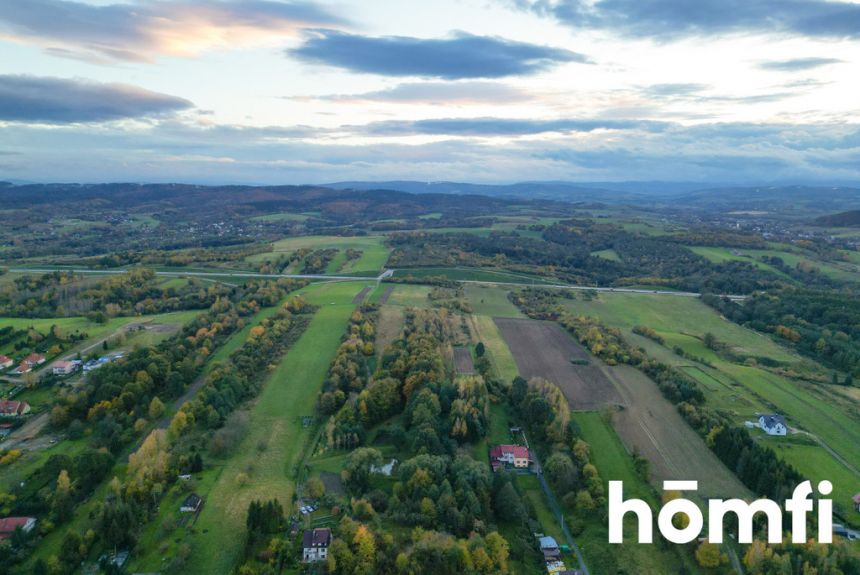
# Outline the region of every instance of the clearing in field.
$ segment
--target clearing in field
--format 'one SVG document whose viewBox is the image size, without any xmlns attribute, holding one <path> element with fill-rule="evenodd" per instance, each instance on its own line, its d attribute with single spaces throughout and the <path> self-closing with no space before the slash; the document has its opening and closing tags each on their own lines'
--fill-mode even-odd
<svg viewBox="0 0 860 575">
<path fill-rule="evenodd" d="M 470 349 L 465 347 L 458 347 L 453 350 L 453 357 L 455 370 L 458 375 L 471 375 L 475 373 L 473 361 Z"/>
<path fill-rule="evenodd" d="M 526 378 L 541 377 L 555 383 L 561 388 L 572 408 L 576 410 L 591 410 L 618 404 L 622 401 L 617 390 L 606 377 L 594 358 L 565 331 L 558 324 L 527 319 L 495 318 L 495 322 L 512 353 L 521 375 Z"/>
<path fill-rule="evenodd" d="M 488 356 L 498 375 L 504 383 L 510 383 L 519 373 L 514 357 L 504 340 L 496 324 L 491 317 L 484 315 L 471 315 L 472 329 L 478 341 L 483 342 Z"/>
<path fill-rule="evenodd" d="M 274 242 L 272 251 L 251 256 L 246 261 L 253 263 L 259 263 L 282 254 L 288 254 L 303 248 L 314 250 L 329 249 L 345 250 L 351 248 L 362 252 L 361 257 L 340 272 L 358 275 L 376 275 L 381 271 L 388 259 L 391 250 L 384 245 L 384 236 L 359 236 L 353 237 L 331 236 L 296 236 Z"/>
</svg>

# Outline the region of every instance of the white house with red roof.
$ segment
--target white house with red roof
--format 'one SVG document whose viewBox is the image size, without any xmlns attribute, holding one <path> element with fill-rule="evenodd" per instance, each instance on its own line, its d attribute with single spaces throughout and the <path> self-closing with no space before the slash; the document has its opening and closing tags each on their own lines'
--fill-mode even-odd
<svg viewBox="0 0 860 575">
<path fill-rule="evenodd" d="M 52 366 L 52 374 L 61 376 L 64 375 L 69 375 L 75 372 L 77 368 L 78 364 L 72 361 L 56 361 Z"/>
<path fill-rule="evenodd" d="M 0 355 L 0 369 L 5 369 L 10 367 L 14 365 L 14 361 L 10 358 L 4 355 Z"/>
<path fill-rule="evenodd" d="M 26 533 L 32 532 L 36 525 L 37 519 L 33 517 L 7 517 L 3 518 L 0 518 L 0 540 L 4 540 L 10 538 L 15 531 L 19 528 Z"/>
<path fill-rule="evenodd" d="M 46 362 L 46 358 L 44 355 L 36 353 L 32 353 L 24 358 L 23 362 L 33 368 Z"/>
<path fill-rule="evenodd" d="M 8 400 L 0 400 L 0 416 L 9 417 L 15 417 L 24 415 L 30 412 L 31 408 L 28 402 Z"/>
<path fill-rule="evenodd" d="M 512 467 L 515 469 L 528 469 L 530 465 L 530 455 L 529 450 L 526 446 L 512 445 L 498 445 L 490 449 L 490 461 L 493 471 L 497 471 Z"/>
</svg>

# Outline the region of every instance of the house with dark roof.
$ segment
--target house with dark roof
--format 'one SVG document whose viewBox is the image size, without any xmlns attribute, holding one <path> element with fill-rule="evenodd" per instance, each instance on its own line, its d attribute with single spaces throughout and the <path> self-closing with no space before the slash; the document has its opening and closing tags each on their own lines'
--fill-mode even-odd
<svg viewBox="0 0 860 575">
<path fill-rule="evenodd" d="M 493 471 L 500 471 L 512 466 L 515 469 L 528 469 L 530 465 L 530 453 L 527 447 L 516 445 L 498 445 L 490 449 L 490 461 Z"/>
<path fill-rule="evenodd" d="M 10 538 L 15 531 L 19 528 L 26 533 L 31 532 L 35 527 L 37 519 L 33 517 L 7 517 L 3 518 L 0 518 L 0 540 L 4 540 Z"/>
<path fill-rule="evenodd" d="M 328 528 L 314 528 L 305 530 L 303 536 L 303 555 L 302 562 L 309 563 L 327 560 L 328 550 L 332 540 L 331 530 Z"/>
<path fill-rule="evenodd" d="M 203 499 L 198 495 L 194 493 L 188 495 L 182 503 L 180 507 L 180 511 L 184 513 L 194 513 L 198 512 L 202 505 Z"/>
<path fill-rule="evenodd" d="M 759 416 L 759 427 L 769 435 L 778 436 L 783 436 L 787 435 L 788 427 L 786 421 L 783 416 L 775 414 L 766 415 L 765 413 Z"/>
</svg>

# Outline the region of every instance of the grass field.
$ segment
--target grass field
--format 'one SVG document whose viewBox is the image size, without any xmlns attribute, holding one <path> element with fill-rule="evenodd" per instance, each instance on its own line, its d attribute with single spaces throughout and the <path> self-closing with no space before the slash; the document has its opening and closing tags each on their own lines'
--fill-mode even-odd
<svg viewBox="0 0 860 575">
<path fill-rule="evenodd" d="M 508 298 L 509 290 L 493 287 L 489 287 L 474 285 L 466 285 L 465 290 L 466 299 L 476 314 L 494 317 L 519 318 L 524 316 L 520 311 Z"/>
<path fill-rule="evenodd" d="M 611 249 L 608 249 L 592 252 L 591 252 L 590 256 L 599 257 L 611 261 L 620 262 L 621 260 L 618 254 L 615 250 Z"/>
<path fill-rule="evenodd" d="M 410 307 L 422 307 L 428 305 L 428 296 L 431 290 L 429 286 L 412 285 L 402 284 L 394 284 L 394 289 L 388 300 L 387 305 Z"/>
<path fill-rule="evenodd" d="M 384 236 L 358 236 L 352 237 L 330 236 L 298 236 L 280 240 L 274 243 L 272 251 L 251 256 L 246 261 L 253 263 L 258 263 L 278 256 L 285 253 L 289 254 L 299 249 L 304 248 L 315 250 L 331 248 L 342 250 L 351 248 L 362 251 L 362 256 L 344 271 L 356 274 L 375 275 L 382 270 L 390 254 L 390 249 L 384 245 Z"/>
<path fill-rule="evenodd" d="M 615 562 L 623 572 L 660 573 L 670 573 L 683 558 L 676 549 L 670 547 L 663 549 L 657 547 L 631 544 L 610 546 L 608 542 L 608 525 L 602 518 L 578 516 L 575 520 L 583 522 L 585 527 L 578 540 L 590 568 L 596 573 L 611 573 L 611 563 Z M 653 510 L 657 508 L 659 502 L 653 489 L 637 475 L 632 459 L 606 418 L 599 412 L 577 412 L 572 414 L 572 418 L 580 430 L 582 437 L 590 446 L 591 461 L 597 468 L 603 481 L 619 480 L 624 482 L 624 498 L 636 497 L 648 501 Z M 636 522 L 632 516 L 625 520 L 625 540 L 633 541 L 636 534 Z"/>
<path fill-rule="evenodd" d="M 718 340 L 728 343 L 734 352 L 773 359 L 793 367 L 822 370 L 765 336 L 725 320 L 699 301 L 678 298 L 661 300 L 653 296 L 634 294 L 601 294 L 597 300 L 565 302 L 573 312 L 599 317 L 606 323 L 623 330 L 627 339 L 634 345 L 644 347 L 651 356 L 679 367 L 698 381 L 711 406 L 732 417 L 736 423 L 756 419 L 760 412 L 776 412 L 786 416 L 790 426 L 800 428 L 814 434 L 847 462 L 860 463 L 860 427 L 856 416 L 855 401 L 827 384 L 815 384 L 789 378 L 759 366 L 734 363 L 705 347 L 701 340 L 705 332 L 714 333 Z M 754 438 L 765 441 L 809 478 L 823 478 L 826 474 L 834 483 L 838 505 L 845 505 L 844 498 L 856 493 L 860 487 L 860 478 L 820 445 L 808 442 L 799 444 L 796 440 L 774 440 L 753 429 Z M 704 358 L 710 366 L 674 354 L 670 349 L 628 332 L 637 323 L 651 327 L 665 338 L 668 347 L 677 345 L 693 356 Z"/>
<path fill-rule="evenodd" d="M 519 373 L 515 359 L 501 334 L 492 317 L 484 315 L 475 315 L 474 324 L 479 340 L 484 343 L 491 362 L 502 381 L 509 384 Z"/>
<path fill-rule="evenodd" d="M 223 471 L 207 497 L 207 503 L 201 514 L 192 543 L 192 557 L 186 573 L 229 573 L 240 557 L 243 542 L 235 536 L 243 530 L 248 505 L 251 500 L 277 498 L 288 508 L 294 489 L 294 468 L 311 433 L 311 428 L 303 428 L 300 419 L 304 415 L 313 415 L 316 397 L 354 306 L 351 300 L 364 284 L 350 282 L 314 285 L 302 290 L 308 299 L 321 306 L 305 333 L 271 373 L 263 390 L 251 409 L 251 422 L 248 433 L 233 456 L 225 462 Z M 240 473 L 246 473 L 250 479 L 244 487 L 235 480 Z M 264 442 L 267 448 L 261 452 L 257 447 Z"/>
<path fill-rule="evenodd" d="M 413 268 L 398 268 L 395 273 L 395 277 L 406 277 L 411 276 L 416 278 L 435 277 L 442 276 L 448 279 L 455 280 L 525 284 L 550 284 L 555 283 L 553 280 L 536 276 L 487 268 L 453 267 L 417 267 Z"/>
</svg>

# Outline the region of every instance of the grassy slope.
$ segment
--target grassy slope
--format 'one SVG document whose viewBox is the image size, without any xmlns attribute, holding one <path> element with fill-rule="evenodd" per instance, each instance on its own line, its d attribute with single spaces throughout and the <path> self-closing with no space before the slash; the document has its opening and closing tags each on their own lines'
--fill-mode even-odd
<svg viewBox="0 0 860 575">
<path fill-rule="evenodd" d="M 206 499 L 206 505 L 197 524 L 197 534 L 192 541 L 192 558 L 186 572 L 204 574 L 229 572 L 240 558 L 243 542 L 237 535 L 243 532 L 246 512 L 250 500 L 276 497 L 287 507 L 294 491 L 293 473 L 305 443 L 310 435 L 310 430 L 302 428 L 299 418 L 304 415 L 312 415 L 318 392 L 353 309 L 352 298 L 364 285 L 359 283 L 312 285 L 303 291 L 312 302 L 322 306 L 305 333 L 271 374 L 265 387 L 252 408 L 249 431 L 232 458 L 226 461 L 221 475 Z M 251 479 L 244 487 L 237 485 L 236 478 L 239 473 L 247 473 Z M 268 446 L 261 454 L 256 448 L 264 440 Z"/>
<path fill-rule="evenodd" d="M 790 425 L 797 426 L 814 433 L 848 461 L 860 467 L 860 431 L 849 402 L 835 401 L 827 386 L 801 383 L 759 368 L 735 364 L 721 358 L 703 345 L 700 338 L 709 331 L 741 353 L 771 358 L 789 364 L 800 364 L 801 358 L 762 335 L 723 319 L 712 310 L 697 300 L 632 294 L 602 294 L 598 299 L 590 302 L 576 300 L 567 304 L 573 312 L 599 317 L 608 324 L 626 331 L 624 336 L 635 345 L 645 347 L 649 354 L 669 363 L 686 366 L 684 370 L 699 381 L 712 406 L 730 414 L 738 423 L 756 418 L 756 413 L 775 410 L 787 416 Z M 767 440 L 782 456 L 811 478 L 831 478 L 836 488 L 835 505 L 845 510 L 847 498 L 855 492 L 860 479 L 818 445 L 793 445 L 790 439 Z M 676 356 L 664 347 L 628 332 L 637 323 L 654 328 L 665 338 L 667 347 L 677 345 L 694 356 L 703 357 L 713 364 L 713 368 Z M 753 436 L 761 441 L 763 435 L 754 431 Z M 830 477 L 824 477 L 826 470 L 833 470 Z"/>
<path fill-rule="evenodd" d="M 258 263 L 285 253 L 291 253 L 301 248 L 307 248 L 315 250 L 330 248 L 342 250 L 352 248 L 363 251 L 361 258 L 350 266 L 348 272 L 353 273 L 363 273 L 367 275 L 374 275 L 380 272 L 387 260 L 391 250 L 384 245 L 384 236 L 363 236 L 351 237 L 329 236 L 301 236 L 279 240 L 273 244 L 273 251 L 254 255 L 246 260 L 253 263 Z"/>
</svg>

